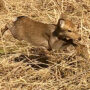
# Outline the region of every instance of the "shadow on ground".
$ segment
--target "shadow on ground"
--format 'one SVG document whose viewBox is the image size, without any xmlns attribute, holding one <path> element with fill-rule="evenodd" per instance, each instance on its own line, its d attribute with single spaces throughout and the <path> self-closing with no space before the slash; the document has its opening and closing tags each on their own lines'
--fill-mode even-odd
<svg viewBox="0 0 90 90">
<path fill-rule="evenodd" d="M 50 62 L 48 62 L 49 58 L 44 52 L 39 53 L 41 52 L 37 53 L 39 54 L 35 54 L 29 55 L 22 54 L 19 56 L 14 58 L 14 61 L 17 62 L 21 62 L 22 60 L 22 62 L 27 64 L 27 66 L 30 66 L 36 69 L 47 68 L 49 66 Z"/>
</svg>

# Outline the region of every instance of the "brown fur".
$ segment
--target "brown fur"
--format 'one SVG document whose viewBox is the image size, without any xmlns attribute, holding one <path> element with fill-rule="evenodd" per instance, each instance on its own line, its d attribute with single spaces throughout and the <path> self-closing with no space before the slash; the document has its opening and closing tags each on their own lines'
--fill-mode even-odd
<svg viewBox="0 0 90 90">
<path fill-rule="evenodd" d="M 76 28 L 74 24 L 69 20 L 60 19 L 58 22 L 59 28 L 61 28 L 61 32 L 59 33 L 59 37 L 62 38 L 70 39 L 75 40 L 76 40 L 80 39 L 80 35 L 78 33 Z M 63 20 L 63 26 L 60 25 L 60 21 Z"/>
<path fill-rule="evenodd" d="M 66 39 L 68 38 L 71 39 L 75 40 L 73 39 L 78 39 L 79 37 L 79 35 L 75 32 L 74 27 L 74 25 L 70 22 L 72 21 L 63 20 L 64 22 L 63 28 L 62 26 L 62 22 L 61 24 L 62 19 L 59 20 L 57 25 L 47 24 L 42 23 L 34 21 L 35 20 L 32 20 L 29 18 L 25 16 L 20 16 L 20 18 L 19 16 L 15 22 L 14 22 L 12 27 L 9 27 L 6 25 L 5 29 L 2 30 L 2 34 L 4 34 L 5 31 L 9 29 L 14 37 L 19 40 L 24 40 L 29 42 L 33 44 L 33 45 L 46 47 L 48 49 L 59 49 L 62 45 L 66 43 L 66 41 L 63 41 L 63 38 L 67 38 Z M 68 31 L 70 30 L 71 32 Z"/>
</svg>

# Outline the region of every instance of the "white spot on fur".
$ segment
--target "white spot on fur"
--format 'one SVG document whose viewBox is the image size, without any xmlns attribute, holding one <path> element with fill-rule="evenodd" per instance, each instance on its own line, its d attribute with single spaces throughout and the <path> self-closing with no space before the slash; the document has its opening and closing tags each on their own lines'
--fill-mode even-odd
<svg viewBox="0 0 90 90">
<path fill-rule="evenodd" d="M 17 21 L 17 17 L 14 17 L 12 21 L 14 22 Z"/>
<path fill-rule="evenodd" d="M 65 24 L 65 21 L 64 20 L 60 20 L 60 27 L 63 28 Z"/>
</svg>

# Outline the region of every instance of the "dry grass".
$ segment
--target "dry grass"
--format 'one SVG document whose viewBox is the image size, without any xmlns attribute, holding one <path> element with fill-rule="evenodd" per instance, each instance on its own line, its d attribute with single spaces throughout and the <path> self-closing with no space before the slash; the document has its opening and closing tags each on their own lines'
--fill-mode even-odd
<svg viewBox="0 0 90 90">
<path fill-rule="evenodd" d="M 65 50 L 55 51 L 49 52 L 40 48 L 32 47 L 26 43 L 25 42 L 21 42 L 13 38 L 10 32 L 6 32 L 3 39 L 1 35 L 0 42 L 0 90 L 90 90 L 90 59 L 86 60 L 83 56 L 75 54 L 75 49 L 72 45 Z M 56 24 L 61 14 L 63 13 L 74 22 L 77 27 L 78 30 L 81 35 L 82 39 L 80 43 L 84 45 L 88 48 L 88 52 L 90 55 L 90 0 L 0 0 L 0 28 L 4 28 L 5 24 L 8 23 L 12 22 L 13 19 L 18 16 L 23 15 L 28 16 L 33 19 L 44 23 L 54 23 Z"/>
</svg>

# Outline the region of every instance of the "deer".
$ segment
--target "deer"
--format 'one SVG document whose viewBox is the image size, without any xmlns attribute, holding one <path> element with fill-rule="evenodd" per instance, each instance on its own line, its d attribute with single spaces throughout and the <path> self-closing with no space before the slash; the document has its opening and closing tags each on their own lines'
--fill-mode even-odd
<svg viewBox="0 0 90 90">
<path fill-rule="evenodd" d="M 75 26 L 70 20 L 59 18 L 61 19 L 59 19 L 57 24 L 46 24 L 41 22 L 35 21 L 26 16 L 20 16 L 18 17 L 17 17 L 11 26 L 8 24 L 6 25 L 4 29 L 1 30 L 2 35 L 4 35 L 4 34 L 7 30 L 11 30 L 10 31 L 14 38 L 19 40 L 21 40 L 19 41 L 24 40 L 32 44 L 33 45 L 38 46 L 42 46 L 49 50 L 56 49 L 61 49 L 59 48 L 68 42 L 73 44 L 73 40 L 80 40 L 80 36 L 75 28 Z"/>
</svg>

